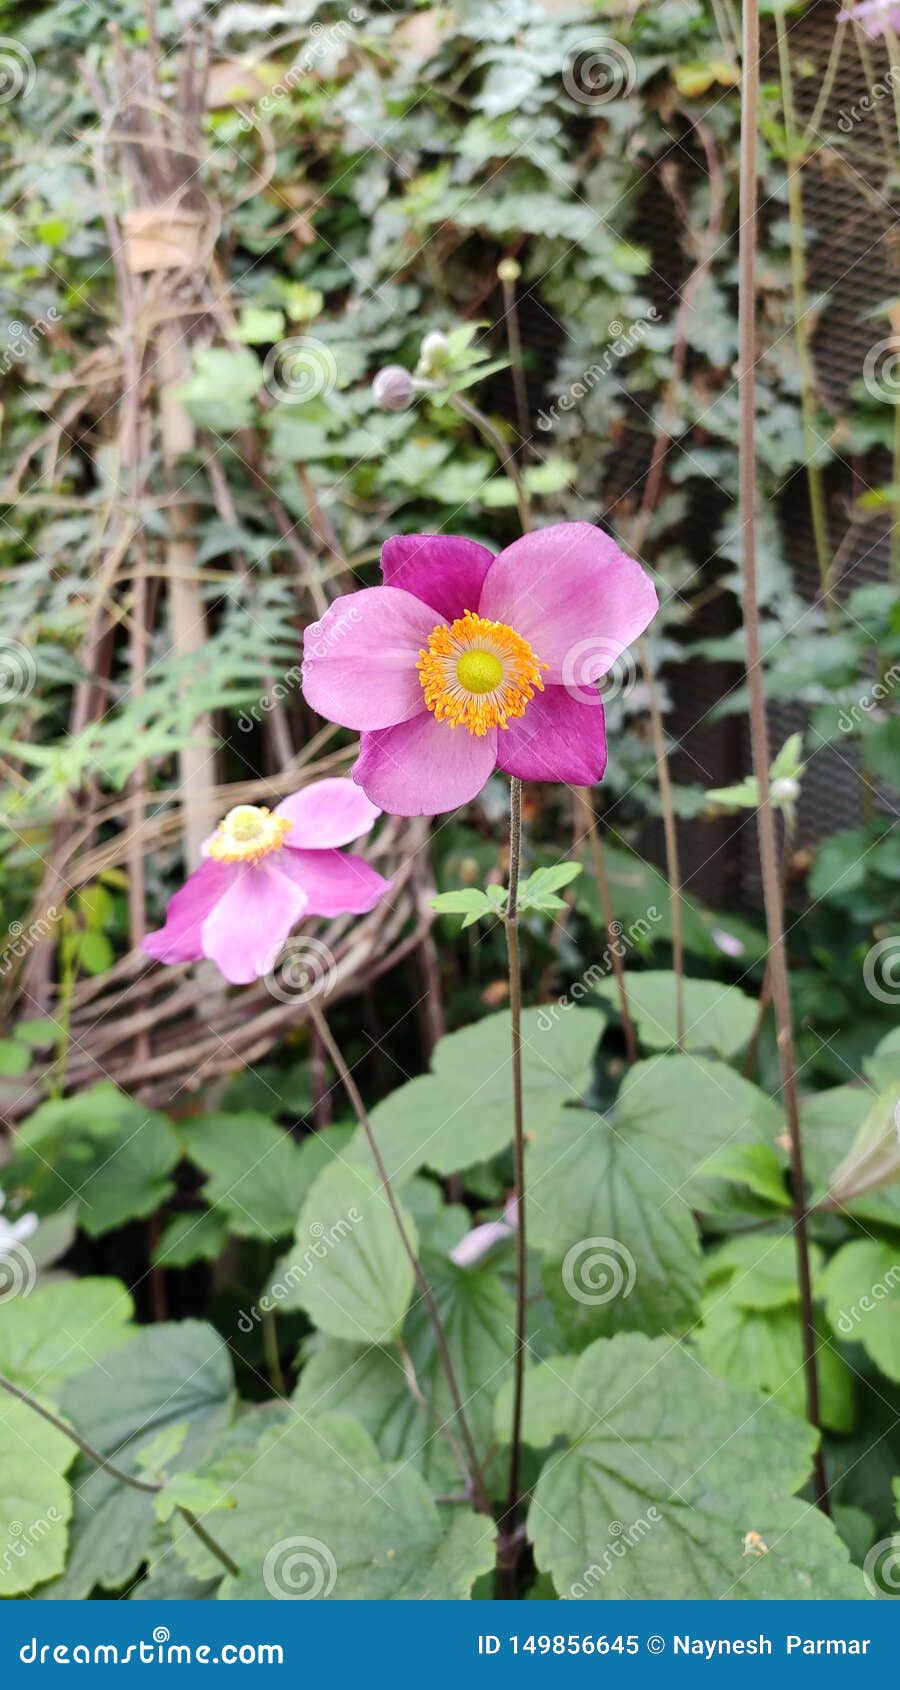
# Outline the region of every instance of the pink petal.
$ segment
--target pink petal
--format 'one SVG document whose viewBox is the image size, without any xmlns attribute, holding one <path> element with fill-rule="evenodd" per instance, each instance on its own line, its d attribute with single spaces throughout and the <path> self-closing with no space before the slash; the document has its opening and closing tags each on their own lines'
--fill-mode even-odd
<svg viewBox="0 0 900 1690">
<path fill-rule="evenodd" d="M 372 730 L 405 721 L 425 708 L 416 662 L 435 624 L 435 611 L 409 593 L 388 586 L 361 590 L 337 599 L 320 621 L 309 626 L 304 637 L 303 692 L 310 706 L 323 717 L 350 728 Z"/>
<path fill-rule="evenodd" d="M 499 554 L 488 572 L 478 609 L 481 615 L 510 625 L 529 642 L 539 659 L 548 665 L 544 682 L 568 684 L 593 681 L 607 673 L 625 648 L 643 632 L 658 608 L 657 594 L 649 576 L 637 562 L 626 555 L 609 536 L 589 523 L 560 523 L 526 534 Z"/>
<path fill-rule="evenodd" d="M 315 849 L 340 846 L 359 838 L 370 830 L 380 812 L 366 797 L 357 784 L 349 778 L 329 778 L 311 784 L 285 799 L 276 807 L 275 815 L 289 819 L 292 826 L 285 843 L 292 848 L 305 847 Z"/>
<path fill-rule="evenodd" d="M 301 888 L 289 877 L 264 862 L 240 866 L 227 889 L 206 918 L 202 928 L 203 954 L 212 959 L 231 983 L 244 984 L 269 973 L 289 933 L 306 909 L 307 899 Z"/>
<path fill-rule="evenodd" d="M 466 538 L 446 535 L 405 535 L 389 538 L 383 547 L 381 565 L 385 584 L 408 591 L 436 611 L 440 620 L 451 622 L 468 611 L 476 612 L 485 576 L 495 556 L 488 549 Z"/>
<path fill-rule="evenodd" d="M 492 730 L 482 738 L 471 734 L 463 727 L 439 722 L 427 711 L 413 719 L 385 731 L 363 734 L 359 758 L 352 773 L 372 801 L 394 815 L 436 815 L 456 808 L 476 798 L 495 766 L 497 751 L 497 730 Z"/>
<path fill-rule="evenodd" d="M 509 727 L 498 734 L 498 768 L 525 780 L 563 782 L 570 785 L 591 786 L 603 779 L 607 758 L 604 712 L 599 697 L 589 704 L 572 697 L 565 687 L 553 685 L 528 703 L 523 717 L 510 720 Z"/>
<path fill-rule="evenodd" d="M 278 871 L 289 875 L 301 888 L 307 897 L 306 915 L 332 917 L 347 913 L 361 914 L 372 910 L 394 883 L 386 880 L 361 858 L 338 850 L 296 849 L 292 848 L 283 849 L 278 858 Z"/>
<path fill-rule="evenodd" d="M 231 866 L 207 858 L 168 902 L 165 926 L 146 935 L 141 944 L 141 951 L 160 962 L 170 964 L 197 960 L 204 954 L 201 932 L 203 922 L 215 904 L 227 889 L 233 874 Z"/>
</svg>

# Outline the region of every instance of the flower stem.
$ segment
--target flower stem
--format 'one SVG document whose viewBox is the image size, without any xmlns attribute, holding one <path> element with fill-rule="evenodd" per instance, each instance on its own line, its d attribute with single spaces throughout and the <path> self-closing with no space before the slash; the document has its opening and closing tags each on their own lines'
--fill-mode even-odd
<svg viewBox="0 0 900 1690">
<path fill-rule="evenodd" d="M 500 466 L 514 486 L 519 517 L 523 533 L 529 532 L 532 526 L 526 491 L 514 453 L 509 450 L 502 434 L 485 414 L 478 407 L 454 393 L 449 399 L 450 405 L 479 431 L 496 455 Z"/>
<path fill-rule="evenodd" d="M 756 293 L 757 191 L 760 51 L 759 40 L 759 0 L 744 0 L 739 263 L 739 485 L 744 626 L 753 766 L 760 794 L 757 818 L 769 951 L 769 966 L 784 1098 L 791 1148 L 794 1230 L 800 1294 L 808 1421 L 819 1430 L 819 1391 L 807 1224 L 802 1138 L 799 1120 L 795 1051 L 775 822 L 770 793 L 767 715 L 760 644 L 756 560 L 756 474 L 755 447 Z M 830 1513 L 827 1480 L 821 1446 L 816 1451 L 814 1474 L 818 1507 Z"/>
<path fill-rule="evenodd" d="M 366 1139 L 407 1258 L 411 1266 L 433 1329 L 439 1355 L 449 1390 L 456 1421 L 465 1451 L 468 1466 L 463 1475 L 470 1487 L 474 1506 L 482 1513 L 491 1514 L 490 1501 L 484 1476 L 467 1421 L 443 1325 L 433 1291 L 409 1235 L 364 1102 L 327 1022 L 315 1001 L 307 1005 L 310 1018 L 335 1068 Z M 448 1440 L 456 1452 L 455 1441 L 448 1433 Z"/>
<path fill-rule="evenodd" d="M 686 1023 L 684 985 L 684 956 L 680 860 L 672 787 L 659 694 L 646 641 L 642 637 L 638 643 L 647 690 L 663 820 L 667 875 L 670 897 L 675 1005 L 676 1044 L 679 1049 L 683 1046 Z"/>
<path fill-rule="evenodd" d="M 504 926 L 507 944 L 510 1005 L 514 1143 L 514 1173 L 516 1212 L 516 1319 L 513 1364 L 514 1371 L 509 1473 L 506 1508 L 500 1523 L 498 1546 L 498 1595 L 514 1596 L 517 1552 L 515 1518 L 519 1497 L 519 1474 L 523 1396 L 527 1296 L 526 1275 L 526 1234 L 521 1020 L 522 992 L 518 905 L 522 833 L 521 810 L 522 786 L 518 777 L 511 777 L 508 893 Z"/>
<path fill-rule="evenodd" d="M 502 282 L 505 327 L 512 373 L 520 452 L 527 444 L 531 431 L 529 402 L 519 326 L 515 282 L 504 275 Z"/>
<path fill-rule="evenodd" d="M 140 1478 L 115 1464 L 97 1450 L 68 1424 L 26 1391 L 0 1374 L 0 1388 L 28 1407 L 71 1441 L 92 1464 L 106 1472 L 113 1478 L 129 1487 L 147 1493 L 158 1494 L 165 1488 L 161 1482 Z M 190 1510 L 179 1504 L 176 1508 L 190 1528 L 231 1575 L 237 1576 L 240 1569 Z"/>
</svg>

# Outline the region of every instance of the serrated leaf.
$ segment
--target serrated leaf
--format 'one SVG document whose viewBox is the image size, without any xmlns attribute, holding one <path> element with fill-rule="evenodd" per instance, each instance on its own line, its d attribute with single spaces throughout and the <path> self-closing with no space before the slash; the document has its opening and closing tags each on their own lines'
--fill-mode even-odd
<svg viewBox="0 0 900 1690">
<path fill-rule="evenodd" d="M 3 1394 L 0 1398 L 0 1546 L 0 1600 L 23 1594 L 59 1574 L 65 1562 L 68 1524 L 72 1510 L 71 1492 L 65 1476 L 77 1453 L 72 1441 L 36 1414 L 28 1406 Z"/>
<path fill-rule="evenodd" d="M 222 1113 L 203 1116 L 187 1124 L 182 1130 L 187 1156 L 208 1175 L 203 1194 L 210 1207 L 227 1219 L 229 1230 L 240 1237 L 275 1240 L 293 1232 L 308 1186 L 298 1147 L 286 1132 L 258 1111 L 246 1111 L 234 1114 Z"/>
<path fill-rule="evenodd" d="M 320 1330 L 333 1336 L 367 1344 L 387 1342 L 399 1332 L 413 1291 L 415 1277 L 378 1175 L 366 1167 L 333 1163 L 317 1177 L 301 1213 L 292 1250 L 277 1264 L 267 1293 L 276 1309 L 303 1308 Z M 417 1241 L 412 1217 L 404 1212 L 404 1221 L 414 1248 Z"/>
<path fill-rule="evenodd" d="M 747 1043 L 753 1030 L 757 1013 L 756 1003 L 735 986 L 725 986 L 715 981 L 687 979 L 684 983 L 685 1019 L 684 1050 L 712 1053 L 727 1059 L 736 1055 Z M 629 1006 L 643 1045 L 652 1050 L 664 1050 L 677 1046 L 677 1034 L 674 975 L 668 971 L 647 971 L 628 975 Z M 614 980 L 604 980 L 594 988 L 607 1001 L 615 1003 L 617 988 Z"/>
<path fill-rule="evenodd" d="M 334 1415 L 270 1429 L 243 1456 L 242 1471 L 236 1471 L 234 1456 L 205 1475 L 234 1496 L 234 1510 L 213 1515 L 209 1527 L 240 1568 L 239 1577 L 225 1577 L 217 1594 L 225 1600 L 307 1596 L 338 1600 L 467 1599 L 475 1579 L 493 1565 L 495 1524 L 465 1508 L 439 1511 L 419 1474 L 407 1463 L 392 1467 L 382 1462 L 368 1433 L 347 1417 Z M 208 1577 L 220 1570 L 195 1537 L 183 1533 L 176 1544 L 194 1577 Z"/>
<path fill-rule="evenodd" d="M 624 1335 L 594 1343 L 581 1357 L 564 1392 L 568 1449 L 549 1457 L 536 1487 L 528 1521 L 538 1567 L 550 1573 L 561 1598 L 698 1599 L 866 1597 L 866 1587 L 831 1525 L 819 1511 L 790 1497 L 807 1479 L 816 1436 L 807 1425 L 749 1392 L 736 1391 L 704 1373 L 685 1351 L 666 1340 Z M 747 1533 L 757 1534 L 766 1551 L 746 1554 Z"/>
<path fill-rule="evenodd" d="M 0 1372 L 27 1391 L 53 1400 L 62 1382 L 125 1343 L 132 1335 L 133 1302 L 124 1285 L 119 1280 L 87 1277 L 76 1280 L 64 1280 L 37 1286 L 29 1295 L 0 1303 Z"/>
</svg>

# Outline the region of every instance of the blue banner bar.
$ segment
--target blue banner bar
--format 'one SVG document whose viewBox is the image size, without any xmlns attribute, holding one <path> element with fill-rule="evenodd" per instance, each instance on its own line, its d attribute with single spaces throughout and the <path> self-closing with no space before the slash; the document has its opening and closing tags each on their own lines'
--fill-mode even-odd
<svg viewBox="0 0 900 1690">
<path fill-rule="evenodd" d="M 170 1687 L 220 1671 L 238 1683 L 365 1687 L 373 1678 L 403 1687 L 421 1678 L 426 1690 L 469 1690 L 473 1684 L 496 1687 L 560 1682 L 658 1687 L 674 1682 L 714 1684 L 743 1680 L 770 1684 L 773 1674 L 793 1684 L 856 1683 L 895 1672 L 900 1634 L 900 1607 L 890 1602 L 477 1602 L 94 1602 L 29 1601 L 0 1602 L 0 1685 L 17 1687 L 62 1674 L 76 1680 L 152 1679 L 165 1671 Z"/>
</svg>

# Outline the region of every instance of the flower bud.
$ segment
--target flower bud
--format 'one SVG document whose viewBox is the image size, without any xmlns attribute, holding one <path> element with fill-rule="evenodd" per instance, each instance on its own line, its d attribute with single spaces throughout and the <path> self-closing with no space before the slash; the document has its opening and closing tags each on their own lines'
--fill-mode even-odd
<svg viewBox="0 0 900 1690">
<path fill-rule="evenodd" d="M 503 283 L 514 283 L 521 277 L 521 266 L 515 258 L 509 257 L 501 260 L 497 267 L 497 277 Z"/>
<path fill-rule="evenodd" d="M 770 795 L 772 803 L 793 803 L 800 797 L 800 786 L 798 781 L 791 777 L 779 777 L 772 783 Z"/>
<path fill-rule="evenodd" d="M 409 408 L 413 400 L 415 390 L 412 376 L 404 367 L 397 365 L 390 365 L 383 368 L 376 374 L 372 386 L 373 397 L 379 408 L 386 411 L 400 411 Z"/>
<path fill-rule="evenodd" d="M 421 344 L 418 368 L 419 372 L 427 377 L 433 377 L 442 373 L 446 366 L 450 349 L 447 337 L 440 331 L 433 331 L 425 336 Z"/>
</svg>

